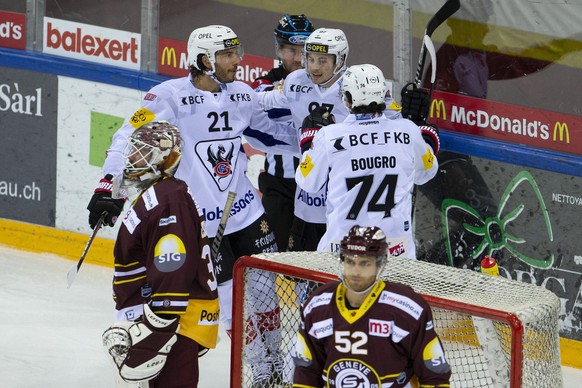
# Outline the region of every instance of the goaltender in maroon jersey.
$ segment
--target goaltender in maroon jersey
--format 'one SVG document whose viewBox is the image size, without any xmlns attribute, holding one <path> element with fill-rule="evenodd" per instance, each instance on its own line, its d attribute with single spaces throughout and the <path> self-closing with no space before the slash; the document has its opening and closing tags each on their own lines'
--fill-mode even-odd
<svg viewBox="0 0 582 388">
<path fill-rule="evenodd" d="M 294 375 L 293 387 L 376 387 L 389 386 L 393 388 L 412 387 L 411 380 L 418 380 L 421 387 L 448 387 L 451 372 L 438 336 L 434 329 L 432 313 L 427 302 L 409 286 L 380 280 L 379 276 L 386 262 L 387 246 L 385 235 L 380 228 L 353 226 L 341 242 L 340 255 L 344 268 L 341 280 L 325 284 L 313 292 L 301 309 L 302 322 L 298 334 L 294 358 L 296 367 Z"/>
</svg>

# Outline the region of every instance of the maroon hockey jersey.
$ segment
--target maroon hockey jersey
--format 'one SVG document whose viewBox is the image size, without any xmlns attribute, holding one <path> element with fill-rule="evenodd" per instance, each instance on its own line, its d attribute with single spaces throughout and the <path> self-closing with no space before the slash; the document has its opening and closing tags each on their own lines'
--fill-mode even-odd
<svg viewBox="0 0 582 388">
<path fill-rule="evenodd" d="M 206 348 L 214 348 L 217 344 L 219 313 L 217 288 L 207 235 L 201 211 L 191 195 L 188 187 L 183 181 L 173 178 L 165 178 L 154 184 L 140 194 L 124 217 L 114 249 L 115 265 L 113 288 L 118 320 L 134 320 L 143 314 L 143 303 L 150 303 L 152 310 L 157 314 L 174 314 L 179 316 L 180 329 L 178 333 L 194 340 Z"/>
<path fill-rule="evenodd" d="M 406 386 L 413 375 L 417 376 L 422 387 L 449 387 L 450 371 L 442 346 L 433 327 L 432 313 L 427 302 L 409 287 L 401 284 L 378 281 L 362 305 L 357 309 L 349 309 L 345 301 L 346 289 L 341 282 L 331 282 L 315 290 L 303 306 L 301 311 L 302 323 L 297 337 L 295 361 L 294 387 L 382 387 L 401 388 Z"/>
</svg>

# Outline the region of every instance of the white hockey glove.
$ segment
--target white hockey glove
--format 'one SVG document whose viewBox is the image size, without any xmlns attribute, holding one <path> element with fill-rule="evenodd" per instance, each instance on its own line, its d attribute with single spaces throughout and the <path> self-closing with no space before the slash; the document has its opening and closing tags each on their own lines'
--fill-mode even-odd
<svg viewBox="0 0 582 388">
<path fill-rule="evenodd" d="M 161 318 L 154 313 L 148 305 L 144 303 L 144 314 L 140 321 L 120 321 L 116 322 L 102 334 L 103 345 L 108 357 L 113 363 L 122 379 L 127 382 L 138 382 L 153 379 L 161 372 L 170 351 L 177 338 L 177 332 L 180 326 L 177 318 L 169 320 Z"/>
</svg>

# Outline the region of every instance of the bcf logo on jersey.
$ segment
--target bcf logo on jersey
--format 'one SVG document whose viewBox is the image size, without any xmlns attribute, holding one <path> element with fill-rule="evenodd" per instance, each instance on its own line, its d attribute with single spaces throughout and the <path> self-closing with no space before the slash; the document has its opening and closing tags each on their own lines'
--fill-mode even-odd
<svg viewBox="0 0 582 388">
<path fill-rule="evenodd" d="M 391 335 L 392 331 L 393 323 L 390 321 L 370 319 L 368 324 L 369 328 L 368 331 L 370 336 L 387 337 Z"/>
</svg>

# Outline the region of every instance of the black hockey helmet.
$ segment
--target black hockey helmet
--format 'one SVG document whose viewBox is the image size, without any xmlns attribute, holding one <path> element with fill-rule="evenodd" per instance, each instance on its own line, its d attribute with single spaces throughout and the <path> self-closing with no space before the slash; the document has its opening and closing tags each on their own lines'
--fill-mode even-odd
<svg viewBox="0 0 582 388">
<path fill-rule="evenodd" d="M 308 36 L 314 31 L 313 23 L 303 14 L 299 15 L 290 15 L 286 14 L 282 16 L 274 30 L 275 39 L 278 44 L 282 44 L 303 45 Z"/>
</svg>

